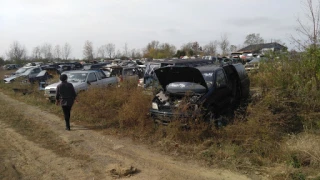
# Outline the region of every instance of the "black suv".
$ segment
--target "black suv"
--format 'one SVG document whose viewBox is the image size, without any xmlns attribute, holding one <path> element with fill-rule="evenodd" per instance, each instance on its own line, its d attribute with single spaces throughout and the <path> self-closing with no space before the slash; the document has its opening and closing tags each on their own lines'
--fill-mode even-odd
<svg viewBox="0 0 320 180">
<path fill-rule="evenodd" d="M 153 98 L 150 113 L 154 120 L 165 124 L 173 120 L 173 116 L 184 117 L 191 117 L 199 114 L 204 117 L 206 121 L 213 121 L 231 109 L 234 109 L 243 100 L 247 99 L 249 95 L 249 90 L 250 82 L 243 65 L 241 64 L 226 64 L 228 65 L 218 66 L 214 65 L 195 67 L 165 67 L 155 70 L 155 73 L 162 88 L 162 90 Z M 182 112 L 176 111 L 186 99 L 187 111 Z"/>
</svg>

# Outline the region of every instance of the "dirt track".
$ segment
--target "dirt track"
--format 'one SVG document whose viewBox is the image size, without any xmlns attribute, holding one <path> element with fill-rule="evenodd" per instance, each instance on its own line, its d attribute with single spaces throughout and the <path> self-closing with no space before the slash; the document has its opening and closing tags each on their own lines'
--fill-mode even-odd
<svg viewBox="0 0 320 180">
<path fill-rule="evenodd" d="M 109 172 L 110 169 L 119 167 L 119 165 L 128 166 L 132 166 L 138 169 L 138 173 L 134 174 L 129 177 L 124 177 L 124 179 L 183 179 L 215 179 L 219 180 L 224 179 L 234 179 L 236 180 L 249 179 L 248 177 L 230 171 L 217 169 L 209 169 L 199 166 L 194 162 L 181 162 L 173 160 L 173 158 L 154 152 L 144 145 L 138 145 L 134 142 L 128 139 L 119 139 L 115 137 L 103 135 L 99 132 L 71 124 L 71 132 L 64 130 L 64 121 L 60 118 L 52 114 L 43 111 L 36 107 L 25 104 L 0 93 L 0 101 L 11 107 L 11 113 L 15 113 L 19 109 L 23 109 L 21 118 L 25 119 L 37 125 L 35 129 L 32 129 L 33 133 L 46 134 L 48 139 L 47 141 L 39 141 L 28 138 L 21 134 L 12 126 L 7 121 L 0 119 L 0 179 L 104 179 L 115 179 Z M 48 145 L 51 142 L 58 142 L 60 146 Z M 61 151 L 62 145 L 65 150 Z"/>
</svg>

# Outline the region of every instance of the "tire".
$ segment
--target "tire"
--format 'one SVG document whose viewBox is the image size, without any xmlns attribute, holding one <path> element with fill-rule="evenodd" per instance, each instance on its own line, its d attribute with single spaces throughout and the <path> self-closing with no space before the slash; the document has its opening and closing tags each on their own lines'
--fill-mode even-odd
<svg viewBox="0 0 320 180">
<path fill-rule="evenodd" d="M 210 124 L 210 125 L 214 125 L 216 128 L 220 128 L 227 125 L 228 122 L 223 116 L 214 114 L 213 111 L 213 110 L 207 112 L 204 119 L 206 120 L 204 121 Z"/>
</svg>

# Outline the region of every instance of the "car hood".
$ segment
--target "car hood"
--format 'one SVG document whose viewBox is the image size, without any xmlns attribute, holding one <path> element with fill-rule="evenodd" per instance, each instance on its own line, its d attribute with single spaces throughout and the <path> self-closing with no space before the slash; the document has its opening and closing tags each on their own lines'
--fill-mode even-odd
<svg viewBox="0 0 320 180">
<path fill-rule="evenodd" d="M 157 69 L 153 72 L 155 72 L 160 84 L 161 84 L 162 88 L 166 91 L 166 87 L 171 83 L 178 82 L 190 82 L 199 84 L 203 86 L 208 90 L 207 84 L 206 83 L 201 73 L 198 69 L 191 67 L 164 67 Z"/>
<path fill-rule="evenodd" d="M 12 80 L 22 76 L 22 74 L 18 74 L 18 75 L 9 76 L 9 77 L 3 79 L 7 82 L 10 82 Z"/>
</svg>

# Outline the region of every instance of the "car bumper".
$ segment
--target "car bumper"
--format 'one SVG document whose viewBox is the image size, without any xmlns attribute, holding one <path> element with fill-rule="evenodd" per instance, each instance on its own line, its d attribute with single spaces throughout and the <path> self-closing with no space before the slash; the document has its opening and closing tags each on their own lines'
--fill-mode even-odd
<svg viewBox="0 0 320 180">
<path fill-rule="evenodd" d="M 55 100 L 55 96 L 48 94 L 43 95 L 47 98 L 45 99 L 52 100 L 50 101 Z"/>
<path fill-rule="evenodd" d="M 187 112 L 188 113 L 174 113 L 170 111 L 165 111 L 153 109 L 149 109 L 151 110 L 149 111 L 152 118 L 156 123 L 158 123 L 166 125 L 176 119 L 184 119 L 191 118 L 192 116 L 192 114 Z"/>
</svg>

